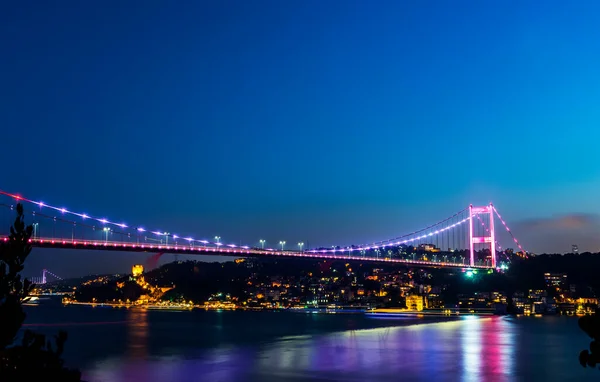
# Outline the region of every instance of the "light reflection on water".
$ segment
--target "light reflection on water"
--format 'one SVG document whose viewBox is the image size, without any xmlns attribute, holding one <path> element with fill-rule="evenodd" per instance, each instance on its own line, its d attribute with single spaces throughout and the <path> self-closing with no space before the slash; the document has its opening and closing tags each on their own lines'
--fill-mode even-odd
<svg viewBox="0 0 600 382">
<path fill-rule="evenodd" d="M 230 345 L 204 350 L 190 358 L 189 354 L 175 353 L 170 356 L 153 356 L 148 341 L 150 328 L 146 311 L 129 311 L 127 357 L 114 358 L 96 363 L 83 374 L 90 381 L 234 381 L 399 381 L 488 381 L 542 380 L 571 381 L 594 380 L 600 376 L 593 371 L 581 369 L 577 363 L 578 345 L 566 347 L 560 341 L 568 342 L 570 334 L 564 332 L 560 324 L 543 326 L 546 321 L 523 321 L 498 317 L 486 318 L 466 317 L 460 321 L 349 331 L 311 336 L 299 336 L 283 337 L 270 343 L 241 345 Z"/>
<path fill-rule="evenodd" d="M 481 338 L 481 331 L 482 321 L 477 319 L 467 320 L 468 325 L 462 325 L 460 328 L 461 335 L 460 336 L 461 342 L 460 353 L 462 356 L 461 364 L 462 378 L 463 381 L 474 382 L 478 381 L 481 368 L 482 347 Z M 489 339 L 492 336 L 488 336 Z"/>
<path fill-rule="evenodd" d="M 148 353 L 148 311 L 145 309 L 138 309 L 132 308 L 127 310 L 127 332 L 128 336 L 127 345 L 129 356 L 133 359 L 143 359 L 147 357 Z"/>
</svg>

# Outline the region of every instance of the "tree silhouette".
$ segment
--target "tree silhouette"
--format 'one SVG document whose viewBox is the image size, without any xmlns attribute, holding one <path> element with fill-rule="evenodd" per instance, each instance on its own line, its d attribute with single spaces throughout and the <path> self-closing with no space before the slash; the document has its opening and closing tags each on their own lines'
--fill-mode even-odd
<svg viewBox="0 0 600 382">
<path fill-rule="evenodd" d="M 66 332 L 60 332 L 55 337 L 55 350 L 50 340 L 46 341 L 45 336 L 28 330 L 23 333 L 20 346 L 15 343 L 26 316 L 21 304 L 34 286 L 28 279 L 22 280 L 20 273 L 24 268 L 24 263 L 31 250 L 30 238 L 33 230 L 32 226 L 26 226 L 24 220 L 23 206 L 18 203 L 16 207 L 17 215 L 14 224 L 11 228 L 8 240 L 0 243 L 0 381 L 28 381 L 40 378 L 64 381 L 81 381 L 81 373 L 76 370 L 70 370 L 64 367 L 64 362 L 61 358 L 67 336 Z"/>
<path fill-rule="evenodd" d="M 593 340 L 590 344 L 590 349 L 581 351 L 579 357 L 580 364 L 584 367 L 590 366 L 595 368 L 597 364 L 600 364 L 600 309 L 597 309 L 595 315 L 581 317 L 578 321 L 579 326 L 584 332 L 590 336 Z"/>
</svg>

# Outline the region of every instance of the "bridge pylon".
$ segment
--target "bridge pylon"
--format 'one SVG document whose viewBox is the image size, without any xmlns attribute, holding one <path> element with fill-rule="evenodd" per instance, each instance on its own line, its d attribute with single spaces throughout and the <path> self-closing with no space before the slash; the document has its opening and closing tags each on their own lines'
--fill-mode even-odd
<svg viewBox="0 0 600 382">
<path fill-rule="evenodd" d="M 496 257 L 494 219 L 494 208 L 491 202 L 489 205 L 481 207 L 475 207 L 472 205 L 469 206 L 469 238 L 470 260 L 470 265 L 475 266 L 475 259 L 474 244 L 490 244 L 491 260 L 493 268 L 496 268 Z M 478 217 L 478 215 L 489 215 L 489 236 L 474 236 L 474 218 Z"/>
</svg>

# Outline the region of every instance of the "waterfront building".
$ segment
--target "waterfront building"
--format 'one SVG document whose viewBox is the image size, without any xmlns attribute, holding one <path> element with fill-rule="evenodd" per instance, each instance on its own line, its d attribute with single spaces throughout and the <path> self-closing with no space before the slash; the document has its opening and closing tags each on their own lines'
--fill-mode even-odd
<svg viewBox="0 0 600 382">
<path fill-rule="evenodd" d="M 424 307 L 424 297 L 422 296 L 416 295 L 406 296 L 406 305 L 409 310 L 423 311 Z"/>
</svg>

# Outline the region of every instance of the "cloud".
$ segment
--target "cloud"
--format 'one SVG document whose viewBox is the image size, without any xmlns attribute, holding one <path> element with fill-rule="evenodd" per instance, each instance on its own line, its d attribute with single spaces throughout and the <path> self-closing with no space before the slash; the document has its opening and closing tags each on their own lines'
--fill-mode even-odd
<svg viewBox="0 0 600 382">
<path fill-rule="evenodd" d="M 525 249 L 537 253 L 560 253 L 571 252 L 571 245 L 578 245 L 580 252 L 587 251 L 595 252 L 600 251 L 600 216 L 593 214 L 582 214 L 574 213 L 564 215 L 525 220 L 514 223 L 512 229 L 515 235 L 522 243 Z"/>
<path fill-rule="evenodd" d="M 591 225 L 595 225 L 600 223 L 600 216 L 592 214 L 570 214 L 566 215 L 552 217 L 524 220 L 516 224 L 526 229 L 538 230 L 541 229 L 564 229 L 568 230 L 575 229 L 580 229 L 588 227 Z"/>
</svg>

